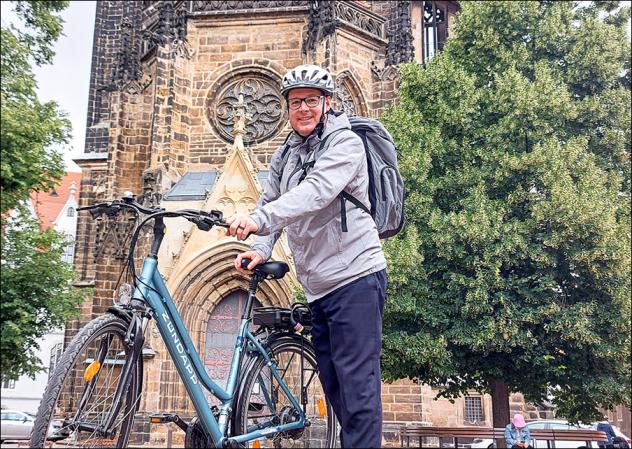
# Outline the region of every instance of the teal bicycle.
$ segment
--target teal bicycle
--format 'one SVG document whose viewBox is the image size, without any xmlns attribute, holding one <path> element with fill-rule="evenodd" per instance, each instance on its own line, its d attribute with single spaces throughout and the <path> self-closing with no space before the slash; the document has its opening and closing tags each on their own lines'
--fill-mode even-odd
<svg viewBox="0 0 632 449">
<path fill-rule="evenodd" d="M 195 417 L 187 421 L 173 414 L 158 414 L 151 417 L 151 422 L 174 422 L 185 431 L 185 447 L 335 447 L 337 422 L 320 384 L 314 351 L 308 336 L 310 315 L 306 305 L 296 303 L 290 308 L 252 308 L 257 288 L 264 279 L 281 279 L 289 270 L 285 263 L 271 262 L 257 266 L 251 278 L 248 293 L 235 342 L 233 357 L 225 389 L 209 377 L 157 268 L 159 251 L 165 231 L 164 218 L 181 217 L 193 222 L 199 229 L 207 231 L 216 226 L 227 226 L 220 211 L 147 209 L 135 201 L 130 194 L 121 199 L 78 209 L 90 211 L 93 219 L 105 214 L 112 217 L 126 210 L 134 212 L 138 223 L 132 235 L 126 267 L 132 283 L 121 285 L 119 298 L 106 314 L 91 321 L 74 337 L 51 376 L 39 408 L 31 439 L 31 447 L 57 446 L 62 447 L 127 447 L 134 430 L 135 414 L 138 409 L 143 385 L 143 347 L 148 323 L 153 319 L 197 413 Z M 134 251 L 142 230 L 153 221 L 153 234 L 149 255 L 145 258 L 139 275 L 135 272 Z M 205 395 L 204 389 L 219 400 L 219 405 L 211 407 Z M 62 426 L 53 435 L 48 431 L 51 421 L 61 422 Z"/>
</svg>

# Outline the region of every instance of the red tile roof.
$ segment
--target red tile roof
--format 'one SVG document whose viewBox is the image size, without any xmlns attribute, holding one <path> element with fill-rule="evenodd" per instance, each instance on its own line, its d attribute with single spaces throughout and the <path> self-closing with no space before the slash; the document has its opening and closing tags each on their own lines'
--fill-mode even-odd
<svg viewBox="0 0 632 449">
<path fill-rule="evenodd" d="M 44 230 L 51 227 L 63 208 L 70 196 L 70 189 L 73 181 L 77 190 L 74 197 L 79 201 L 79 194 L 81 178 L 81 173 L 77 172 L 68 172 L 62 179 L 60 183 L 55 188 L 48 192 L 33 192 L 31 195 L 31 200 L 36 213 L 42 223 L 42 229 Z"/>
</svg>

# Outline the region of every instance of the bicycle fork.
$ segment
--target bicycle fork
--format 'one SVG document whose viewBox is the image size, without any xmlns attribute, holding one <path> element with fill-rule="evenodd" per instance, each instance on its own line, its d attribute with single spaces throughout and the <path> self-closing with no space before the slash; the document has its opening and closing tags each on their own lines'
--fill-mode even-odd
<svg viewBox="0 0 632 449">
<path fill-rule="evenodd" d="M 77 412 L 68 426 L 74 430 L 95 432 L 105 438 L 111 438 L 115 436 L 115 422 L 123 403 L 123 396 L 130 393 L 129 390 L 132 380 L 130 376 L 139 374 L 134 370 L 141 355 L 144 342 L 144 331 L 149 320 L 148 316 L 141 319 L 136 313 L 131 319 L 124 341 L 126 348 L 131 348 L 131 354 L 126 356 L 120 379 L 114 394 L 113 406 L 101 424 L 82 421 L 81 415 L 95 388 L 101 373 L 101 368 L 93 376 L 89 381 L 83 394 Z M 111 335 L 110 338 L 102 340 L 99 350 L 98 357 L 94 359 L 99 362 L 101 367 L 106 363 L 107 353 L 112 340 Z"/>
</svg>

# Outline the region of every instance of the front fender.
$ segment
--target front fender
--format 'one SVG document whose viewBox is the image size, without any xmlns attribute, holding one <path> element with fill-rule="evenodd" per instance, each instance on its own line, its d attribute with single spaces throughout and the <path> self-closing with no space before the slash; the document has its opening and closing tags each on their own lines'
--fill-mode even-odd
<svg viewBox="0 0 632 449">
<path fill-rule="evenodd" d="M 119 306 L 112 306 L 107 309 L 107 312 L 125 320 L 126 322 L 130 323 L 132 319 L 132 315 L 130 311 Z"/>
</svg>

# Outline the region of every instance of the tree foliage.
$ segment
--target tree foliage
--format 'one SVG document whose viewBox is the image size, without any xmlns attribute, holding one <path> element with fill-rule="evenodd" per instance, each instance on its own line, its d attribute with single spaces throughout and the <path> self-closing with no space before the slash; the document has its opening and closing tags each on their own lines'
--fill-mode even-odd
<svg viewBox="0 0 632 449">
<path fill-rule="evenodd" d="M 600 416 L 596 407 L 630 403 L 630 45 L 626 30 L 630 7 L 618 8 L 619 2 L 601 2 L 584 7 L 572 2 L 463 2 L 451 37 L 444 50 L 423 67 L 413 63 L 401 66 L 400 102 L 383 117 L 400 150 L 400 167 L 406 182 L 408 227 L 402 235 L 385 243 L 389 265 L 389 300 L 386 307 L 383 364 L 386 379 L 411 378 L 444 388 L 442 395 L 451 398 L 473 389 L 488 391 L 491 379 L 502 379 L 512 391 L 524 392 L 526 399 L 538 403 L 552 393 L 560 415 L 587 422 Z"/>
<path fill-rule="evenodd" d="M 40 233 L 39 224 L 22 206 L 32 191 L 52 189 L 64 173 L 63 157 L 54 147 L 69 140 L 70 123 L 58 110 L 55 102 L 42 103 L 37 99 L 35 79 L 31 69 L 33 63 L 38 64 L 51 63 L 53 55 L 52 46 L 62 31 L 62 20 L 58 15 L 69 3 L 64 1 L 22 1 L 15 4 L 16 13 L 23 22 L 23 27 L 19 29 L 12 25 L 1 29 L 1 131 L 0 188 L 1 192 L 0 225 L 2 243 L 1 260 L 1 348 L 0 355 L 3 378 L 16 379 L 24 373 L 32 377 L 44 368 L 35 353 L 40 338 L 53 328 L 61 326 L 67 318 L 76 312 L 81 296 L 69 283 L 74 277 L 71 264 L 63 262 L 61 258 L 67 242 L 61 234 L 51 229 Z M 16 219 L 8 220 L 10 209 L 21 211 Z"/>
<path fill-rule="evenodd" d="M 26 210 L 22 209 L 18 220 L 7 220 L 2 243 L 1 260 L 2 298 L 0 319 L 2 347 L 0 353 L 3 378 L 16 379 L 24 373 L 32 377 L 43 368 L 35 352 L 38 347 L 38 341 L 45 333 L 56 327 L 61 327 L 69 317 L 75 315 L 83 296 L 69 284 L 76 277 L 71 265 L 62 261 L 62 255 L 68 243 L 62 235 L 52 229 L 40 232 L 38 220 L 31 217 Z"/>
<path fill-rule="evenodd" d="M 15 11 L 24 23 L 23 31 L 12 25 L 1 29 L 1 70 L 0 95 L 1 121 L 0 146 L 1 150 L 0 167 L 1 213 L 15 207 L 22 200 L 26 199 L 33 190 L 50 190 L 64 174 L 63 156 L 54 146 L 69 142 L 70 135 L 70 121 L 59 111 L 56 102 L 40 103 L 36 93 L 36 82 L 31 68 L 32 63 L 39 64 L 50 63 L 54 54 L 52 47 L 62 32 L 62 20 L 57 13 L 67 7 L 68 1 L 17 1 Z"/>
</svg>

